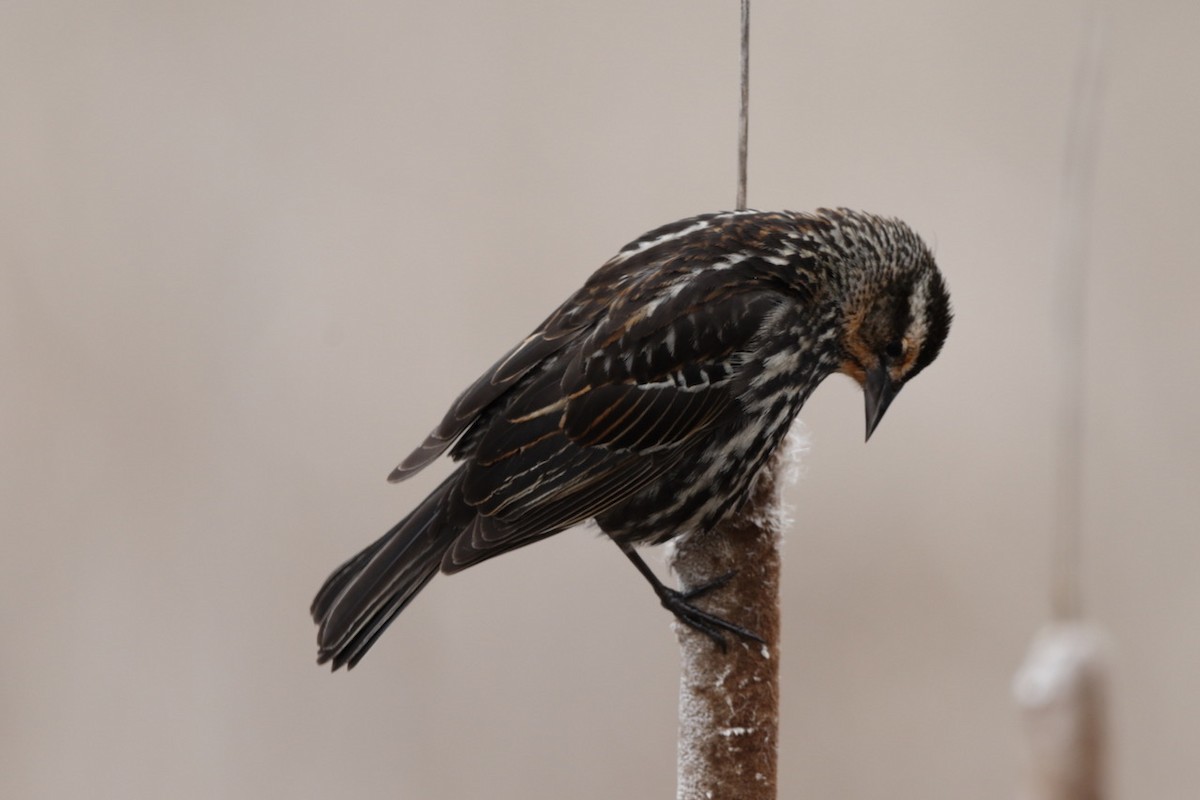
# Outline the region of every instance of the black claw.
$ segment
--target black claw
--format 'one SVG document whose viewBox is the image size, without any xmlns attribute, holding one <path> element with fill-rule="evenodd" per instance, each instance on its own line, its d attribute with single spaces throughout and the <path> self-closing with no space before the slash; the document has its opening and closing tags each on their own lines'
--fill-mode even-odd
<svg viewBox="0 0 1200 800">
<path fill-rule="evenodd" d="M 690 601 L 723 587 L 729 583 L 736 575 L 736 571 L 731 571 L 715 579 L 685 592 L 675 592 L 683 600 Z"/>
<path fill-rule="evenodd" d="M 664 592 L 660 595 L 663 606 L 672 612 L 682 622 L 692 628 L 708 636 L 723 653 L 727 651 L 728 643 L 722 631 L 732 633 L 742 638 L 762 644 L 766 643 L 764 639 L 753 631 L 691 605 L 688 600 L 696 594 L 711 591 L 728 582 L 732 575 L 725 576 L 691 591 L 684 593 L 664 588 Z"/>
</svg>

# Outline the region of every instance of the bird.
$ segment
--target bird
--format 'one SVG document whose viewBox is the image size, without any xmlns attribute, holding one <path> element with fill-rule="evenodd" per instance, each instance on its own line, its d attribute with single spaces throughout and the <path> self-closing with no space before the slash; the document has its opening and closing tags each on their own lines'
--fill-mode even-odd
<svg viewBox="0 0 1200 800">
<path fill-rule="evenodd" d="M 688 592 L 668 588 L 636 551 L 689 532 L 711 531 L 745 502 L 759 473 L 782 442 L 805 401 L 827 376 L 844 372 L 863 388 L 868 441 L 901 388 L 938 357 L 953 319 L 947 287 L 929 248 L 907 223 L 844 207 L 808 212 L 740 210 L 696 215 L 656 228 L 624 246 L 543 322 L 462 392 L 427 438 L 388 475 L 391 482 L 405 481 L 447 452 L 459 466 L 401 521 L 330 575 L 310 606 L 318 631 L 318 663 L 352 669 L 397 616 L 438 572 L 450 574 L 592 520 L 648 579 L 663 606 L 724 648 L 727 634 L 762 641 L 755 632 L 702 609 L 696 601 L 728 581 L 730 574 Z"/>
</svg>

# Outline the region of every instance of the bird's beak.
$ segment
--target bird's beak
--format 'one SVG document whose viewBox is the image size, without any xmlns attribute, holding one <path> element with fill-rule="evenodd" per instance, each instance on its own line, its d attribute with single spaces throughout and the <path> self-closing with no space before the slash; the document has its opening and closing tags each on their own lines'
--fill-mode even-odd
<svg viewBox="0 0 1200 800">
<path fill-rule="evenodd" d="M 866 421 L 866 437 L 868 441 L 887 409 L 899 390 L 900 386 L 893 383 L 888 373 L 886 361 L 881 359 L 877 365 L 867 370 L 864 386 Z"/>
</svg>

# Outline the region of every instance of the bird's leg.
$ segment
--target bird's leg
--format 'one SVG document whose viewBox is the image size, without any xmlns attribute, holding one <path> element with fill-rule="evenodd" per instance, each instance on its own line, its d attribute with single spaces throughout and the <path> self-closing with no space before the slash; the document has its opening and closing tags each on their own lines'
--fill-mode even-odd
<svg viewBox="0 0 1200 800">
<path fill-rule="evenodd" d="M 752 631 L 694 606 L 691 601 L 726 585 L 735 576 L 733 571 L 685 592 L 670 588 L 663 584 L 631 545 L 617 542 L 622 551 L 651 585 L 664 607 L 670 611 L 683 623 L 707 635 L 723 652 L 727 647 L 726 639 L 722 632 L 728 632 L 759 643 L 765 643 L 764 639 Z"/>
</svg>

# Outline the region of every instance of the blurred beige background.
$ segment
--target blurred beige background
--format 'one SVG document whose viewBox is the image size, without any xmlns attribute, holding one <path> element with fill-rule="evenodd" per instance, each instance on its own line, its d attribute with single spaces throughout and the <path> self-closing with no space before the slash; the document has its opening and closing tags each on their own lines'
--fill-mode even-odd
<svg viewBox="0 0 1200 800">
<path fill-rule="evenodd" d="M 308 602 L 330 569 L 389 526 L 438 480 L 434 473 L 397 487 L 383 479 L 461 389 L 623 244 L 658 223 L 731 205 L 734 193 L 736 2 L 489 3 L 65 2 L 45 0 L 0 6 L 0 497 L 4 510 L 0 601 L 0 797 L 15 798 L 413 797 L 417 798 L 673 797 L 677 660 L 668 616 L 615 548 L 580 530 L 431 585 L 352 674 L 317 669 Z M 861 395 L 845 378 L 830 379 L 802 415 L 812 440 L 803 479 L 788 492 L 796 522 L 786 544 L 781 797 L 1012 798 L 1023 749 L 1008 682 L 1047 610 L 1058 366 L 1052 274 L 1061 157 L 1082 3 L 757 1 L 754 11 L 750 205 L 767 209 L 842 204 L 904 217 L 934 244 L 959 314 L 942 359 L 904 393 L 869 446 L 862 445 Z M 1086 604 L 1117 642 L 1114 780 L 1123 798 L 1194 799 L 1200 786 L 1200 539 L 1196 226 L 1200 203 L 1200 61 L 1195 52 L 1200 3 L 1165 0 L 1114 5 L 1087 300 Z"/>
</svg>

